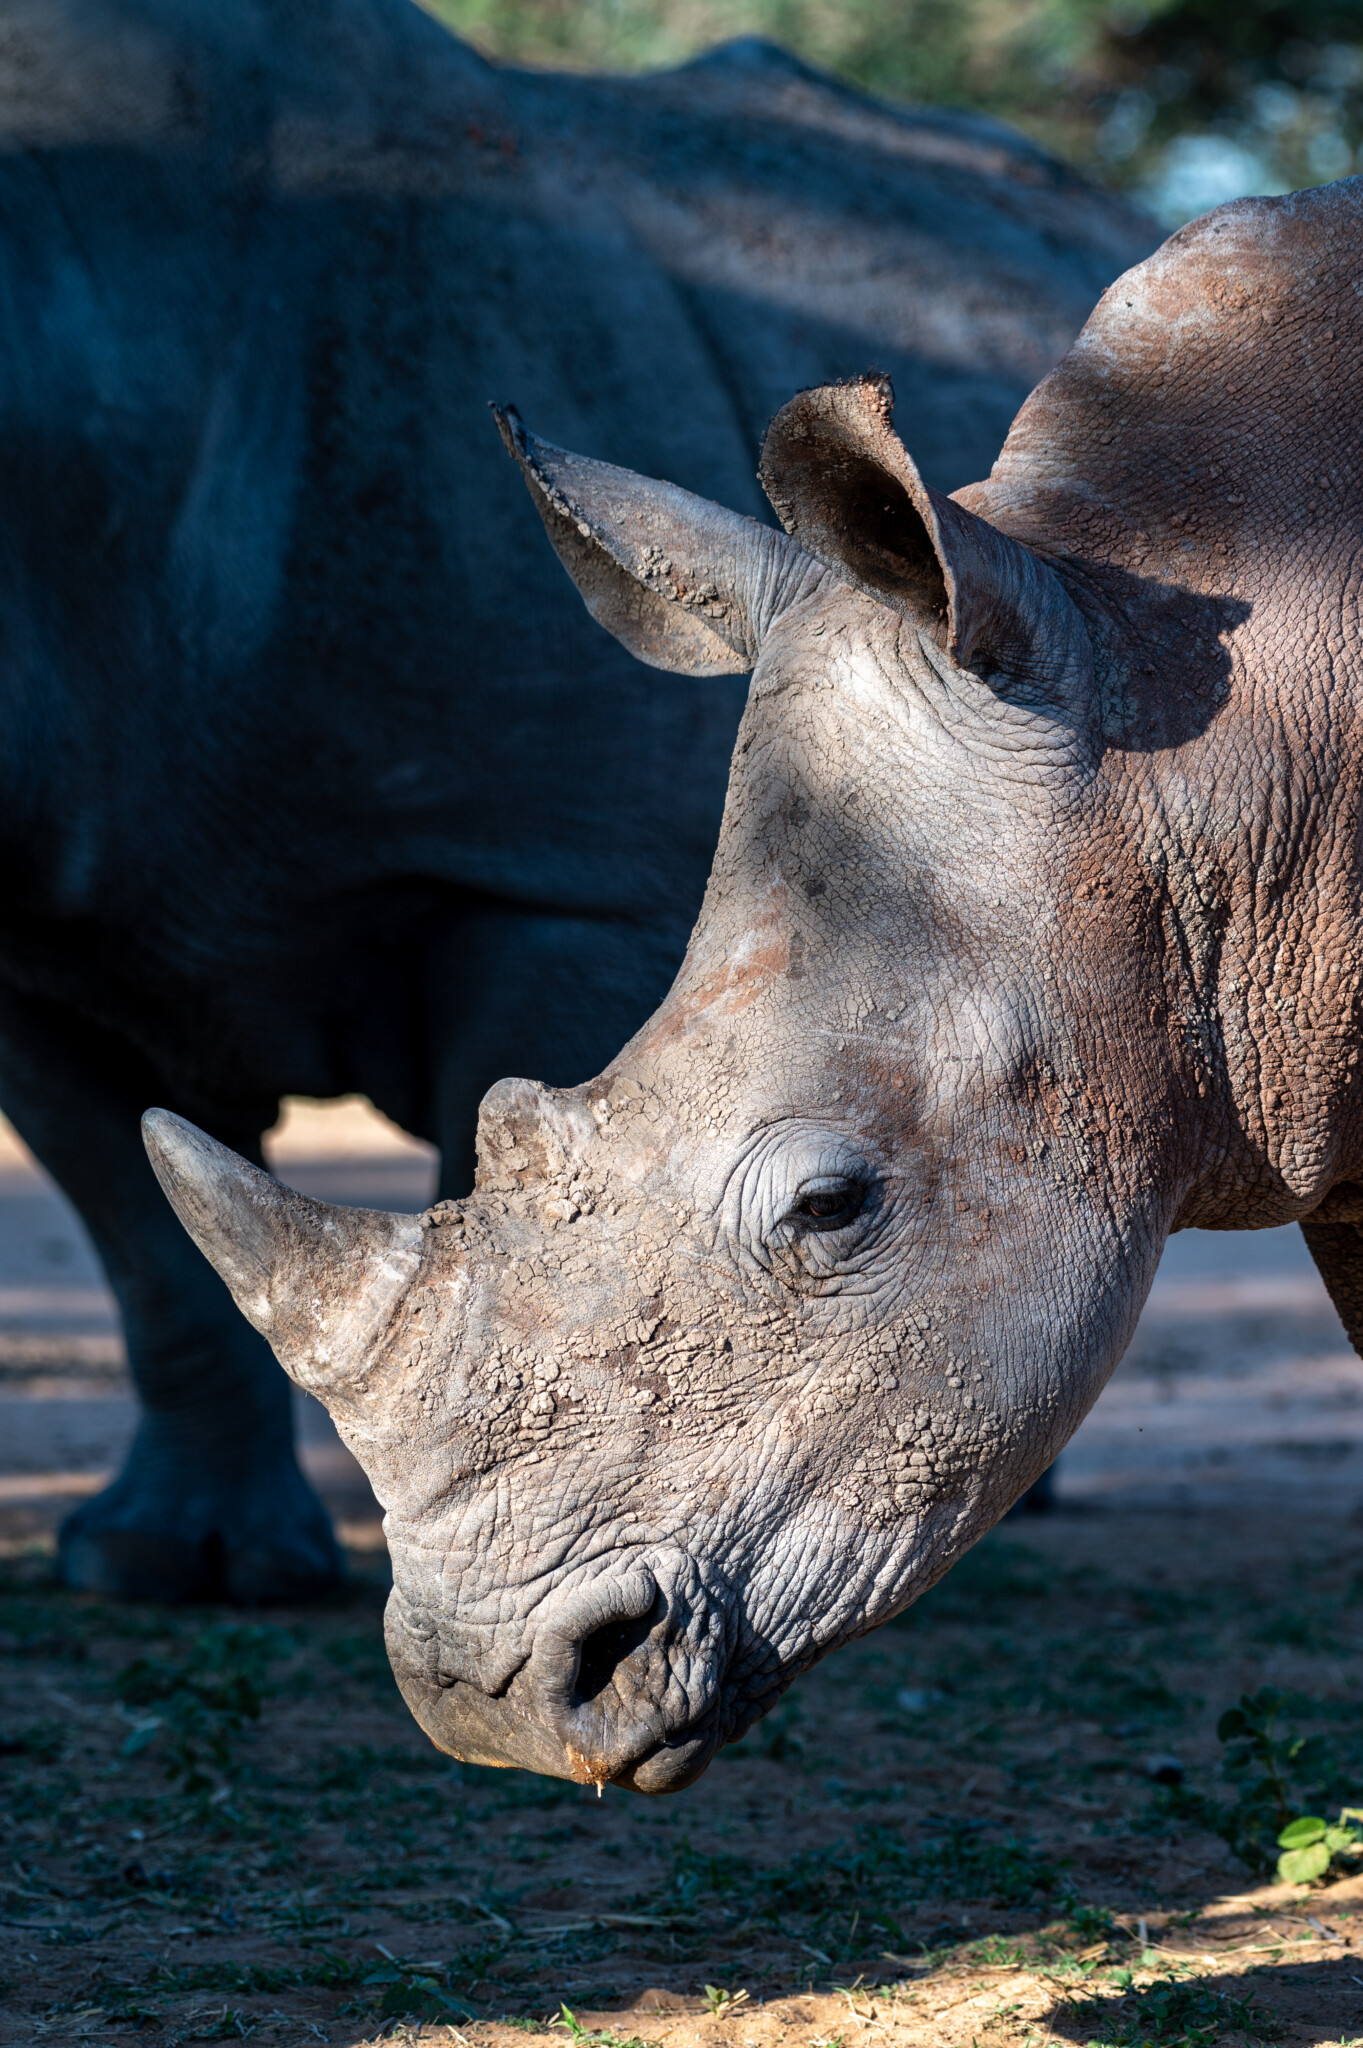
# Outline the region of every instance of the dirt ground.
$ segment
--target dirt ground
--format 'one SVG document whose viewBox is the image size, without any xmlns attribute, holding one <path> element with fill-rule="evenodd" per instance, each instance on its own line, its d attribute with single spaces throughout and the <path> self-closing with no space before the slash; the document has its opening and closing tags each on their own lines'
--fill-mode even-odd
<svg viewBox="0 0 1363 2048">
<path fill-rule="evenodd" d="M 357 2043 L 381 2036 L 508 2048 L 529 2029 L 680 2048 L 851 2048 L 865 2037 L 943 2048 L 1042 2048 L 1043 2043 L 1353 2043 L 1363 2036 L 1363 1878 L 1298 1889 L 1258 1882 L 1217 1831 L 1235 1800 L 1215 1722 L 1242 1693 L 1279 1688 L 1286 1740 L 1308 1737 L 1293 1792 L 1315 1811 L 1352 1803 L 1363 1780 L 1360 1535 L 1343 1520 L 1075 1510 L 997 1531 L 917 1610 L 806 1676 L 779 1712 L 683 1795 L 659 1801 L 453 1764 L 430 1749 L 404 1711 L 381 1654 L 378 1562 L 357 1559 L 362 1583 L 330 1609 L 262 1616 L 111 1607 L 53 1588 L 45 1559 L 10 1559 L 0 1617 L 0 1765 L 8 1866 L 0 1896 L 0 2043 L 153 2031 L 158 2039 Z"/>
<path fill-rule="evenodd" d="M 1057 1514 L 1004 1524 L 910 1615 L 827 1661 L 690 1792 L 658 1801 L 453 1764 L 432 1751 L 403 1709 L 381 1651 L 384 1560 L 372 1502 L 316 1414 L 308 1420 L 310 1466 L 352 1543 L 353 1588 L 328 1607 L 258 1615 L 116 1606 L 62 1592 L 51 1582 L 52 1531 L 71 1498 L 99 1483 L 130 1409 L 109 1302 L 67 1215 L 19 1159 L 0 1195 L 0 1460 L 0 2044 L 70 2039 L 409 2041 L 512 2048 L 530 2032 L 573 2048 L 981 2048 L 1246 2048 L 1263 2041 L 1363 2048 L 1363 1869 L 1308 1888 L 1271 1883 L 1272 1833 L 1216 1722 L 1244 1694 L 1281 1693 L 1272 1753 L 1291 1806 L 1329 1815 L 1363 1800 L 1363 1378 L 1293 1236 L 1175 1242 L 1128 1360 L 1069 1456 Z M 322 1193 L 418 1202 L 430 1162 L 375 1142 L 367 1157 L 325 1145 L 305 1128 L 290 1171 Z"/>
</svg>

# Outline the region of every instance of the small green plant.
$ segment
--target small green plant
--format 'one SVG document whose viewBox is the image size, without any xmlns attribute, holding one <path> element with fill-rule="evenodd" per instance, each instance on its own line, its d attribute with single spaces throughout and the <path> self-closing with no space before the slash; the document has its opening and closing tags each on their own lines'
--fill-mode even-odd
<svg viewBox="0 0 1363 2048">
<path fill-rule="evenodd" d="M 1216 1813 L 1212 1823 L 1236 1854 L 1257 1874 L 1266 1874 L 1275 1864 L 1274 1850 L 1283 1831 L 1300 1816 L 1300 1800 L 1294 1796 L 1293 1781 L 1318 1770 L 1323 1762 L 1324 1745 L 1319 1737 L 1307 1738 L 1277 1726 L 1286 1700 L 1276 1688 L 1266 1687 L 1222 1713 L 1217 1725 L 1218 1738 L 1225 1744 L 1224 1775 L 1239 1787 L 1235 1804 Z"/>
<path fill-rule="evenodd" d="M 364 1985 L 382 1990 L 378 2005 L 379 2016 L 422 2020 L 472 2020 L 478 2017 L 471 2006 L 451 1996 L 433 1971 L 445 1972 L 442 1965 L 406 1961 L 381 1948 L 385 1963 L 364 1977 Z"/>
<path fill-rule="evenodd" d="M 586 2029 L 566 2005 L 561 2004 L 559 2017 L 552 2022 L 553 2026 L 562 2028 L 569 2033 L 574 2048 L 660 2048 L 660 2044 L 643 2040 L 639 2036 L 624 2037 L 613 2031 Z"/>
<path fill-rule="evenodd" d="M 195 2014 L 193 2022 L 194 2029 L 193 2038 L 200 2040 L 246 2040 L 256 2029 L 257 2022 L 249 2016 L 224 2005 L 220 2013 Z"/>
<path fill-rule="evenodd" d="M 1336 1825 L 1314 1816 L 1302 1816 L 1283 1828 L 1277 1838 L 1277 1845 L 1283 1852 L 1277 1860 L 1277 1876 L 1281 1882 L 1295 1884 L 1311 1883 L 1325 1876 L 1336 1857 L 1354 1858 L 1363 1853 L 1363 1832 L 1356 1823 L 1363 1820 L 1363 1808 L 1342 1808 Z"/>
<path fill-rule="evenodd" d="M 971 1944 L 968 1953 L 970 1961 L 976 1965 L 995 1968 L 1008 1968 L 1021 1967 L 1027 1959 L 1026 1952 L 1018 1942 L 1003 1936 L 991 1935 L 980 1939 Z"/>
<path fill-rule="evenodd" d="M 735 1993 L 723 1987 L 705 1984 L 703 1988 L 707 2011 L 715 2017 L 722 2018 L 749 2000 L 749 1994 L 745 1988 Z"/>
<path fill-rule="evenodd" d="M 114 1692 L 127 1707 L 150 1709 L 122 1745 L 122 1756 L 130 1759 L 161 1739 L 166 1751 L 166 1775 L 187 1794 L 205 1801 L 214 1791 L 213 1767 L 226 1777 L 234 1767 L 234 1741 L 249 1723 L 260 1720 L 262 1692 L 269 1667 L 288 1645 L 280 1630 L 262 1627 L 226 1626 L 207 1630 L 196 1639 L 184 1661 L 175 1664 L 140 1656 L 123 1669 L 114 1681 Z"/>
<path fill-rule="evenodd" d="M 1118 1939 L 1121 1935 L 1108 1909 L 1077 1901 L 1072 1898 L 1061 1902 L 1066 1929 L 1075 1937 L 1087 1944 Z"/>
<path fill-rule="evenodd" d="M 1013 1839 L 989 1842 L 971 1825 L 957 1823 L 917 1861 L 916 1878 L 921 1892 L 944 1899 L 988 1898 L 1002 1905 L 1019 1906 L 1054 1890 L 1060 1876 L 1054 1864 L 1027 1844 Z"/>
<path fill-rule="evenodd" d="M 1287 1825 L 1292 1812 L 1287 1773 L 1304 1747 L 1302 1737 L 1277 1735 L 1276 1722 L 1284 1703 L 1283 1695 L 1270 1686 L 1253 1696 L 1243 1695 L 1239 1705 L 1225 1710 L 1217 1724 L 1218 1739 L 1228 1746 L 1224 1762 L 1225 1773 L 1242 1779 L 1241 1800 L 1270 1811 L 1280 1829 Z"/>
</svg>

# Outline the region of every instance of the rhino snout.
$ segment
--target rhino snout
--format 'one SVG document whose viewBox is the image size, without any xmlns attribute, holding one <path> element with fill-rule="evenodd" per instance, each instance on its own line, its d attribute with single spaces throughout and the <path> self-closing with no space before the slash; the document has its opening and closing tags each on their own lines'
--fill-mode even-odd
<svg viewBox="0 0 1363 2048">
<path fill-rule="evenodd" d="M 704 1770 L 723 1737 L 723 1685 L 732 1647 L 732 1601 L 722 1586 L 706 1584 L 694 1562 L 679 1550 L 662 1548 L 604 1564 L 589 1577 L 578 1574 L 548 1595 L 529 1618 L 529 1655 L 509 1680 L 492 1687 L 469 1674 L 440 1680 L 431 1662 L 432 1644 L 405 1624 L 401 1598 L 389 1602 L 389 1654 L 408 1705 L 439 1747 L 467 1761 L 519 1766 L 602 1788 L 609 1781 L 658 1794 L 683 1788 Z"/>
<path fill-rule="evenodd" d="M 561 1744 L 571 1777 L 599 1785 L 612 1780 L 646 1791 L 678 1790 L 704 1767 L 716 1746 L 725 1631 L 721 1612 L 708 1596 L 691 1561 L 678 1553 L 655 1553 L 581 1583 L 559 1588 L 538 1616 L 527 1676 L 545 1725 Z"/>
</svg>

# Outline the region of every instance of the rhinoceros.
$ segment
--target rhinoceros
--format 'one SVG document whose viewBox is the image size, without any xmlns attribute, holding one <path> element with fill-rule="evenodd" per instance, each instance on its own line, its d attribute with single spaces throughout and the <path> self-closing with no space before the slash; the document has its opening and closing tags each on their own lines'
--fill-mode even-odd
<svg viewBox="0 0 1363 2048">
<path fill-rule="evenodd" d="M 1156 240 L 1142 220 L 994 122 L 876 105 L 766 45 L 742 43 L 669 75 L 617 81 L 494 69 L 403 0 L 0 0 L 0 1102 L 83 1214 L 119 1301 L 144 1418 L 126 1467 L 62 1532 L 65 1576 L 102 1592 L 261 1598 L 314 1591 L 338 1568 L 332 1532 L 293 1458 L 287 1381 L 166 1211 L 137 1139 L 141 1109 L 158 1099 L 254 1158 L 282 1094 L 361 1094 L 442 1149 L 447 1194 L 469 1185 L 478 1099 L 508 1067 L 571 1083 L 597 1070 L 666 993 L 702 897 L 745 687 L 736 674 L 663 683 L 582 613 L 497 442 L 485 400 L 513 386 L 553 434 L 756 515 L 759 432 L 791 388 L 854 372 L 870 355 L 900 378 L 933 482 L 958 485 L 993 458 L 1019 401 L 1067 346 L 1102 287 Z"/>
<path fill-rule="evenodd" d="M 1171 1230 L 1302 1224 L 1354 1341 L 1363 1336 L 1360 552 L 1363 461 L 1355 382 L 1363 355 L 1363 179 L 1313 192 L 1228 206 L 1183 231 L 1109 290 L 1072 350 L 1024 406 L 988 481 L 947 495 L 925 482 L 892 425 L 890 387 L 875 375 L 795 395 L 767 431 L 761 473 L 782 533 L 667 484 L 540 443 L 511 415 L 504 426 L 554 545 L 597 619 L 644 660 L 689 674 L 753 668 L 714 869 L 686 959 L 665 1002 L 595 1081 L 572 1089 L 504 1079 L 482 1103 L 476 1192 L 418 1218 L 331 1209 L 293 1194 L 172 1116 L 149 1118 L 150 1152 L 176 1210 L 290 1373 L 326 1402 L 385 1504 L 394 1575 L 387 1639 L 397 1679 L 420 1725 L 451 1754 L 658 1793 L 686 1784 L 816 1659 L 902 1610 L 1001 1514 L 1077 1426 L 1121 1354 Z"/>
</svg>

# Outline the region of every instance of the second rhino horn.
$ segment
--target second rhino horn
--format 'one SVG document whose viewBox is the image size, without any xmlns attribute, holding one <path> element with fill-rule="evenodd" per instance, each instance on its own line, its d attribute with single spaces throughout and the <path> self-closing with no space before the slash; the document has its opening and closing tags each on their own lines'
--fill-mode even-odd
<svg viewBox="0 0 1363 2048">
<path fill-rule="evenodd" d="M 369 1397 L 368 1362 L 419 1266 L 423 1232 L 417 1217 L 326 1204 L 291 1190 L 182 1118 L 156 1108 L 143 1117 L 144 1142 L 156 1176 L 186 1230 L 223 1279 L 244 1315 L 266 1338 L 289 1376 L 332 1409 L 363 1410 Z"/>
</svg>

